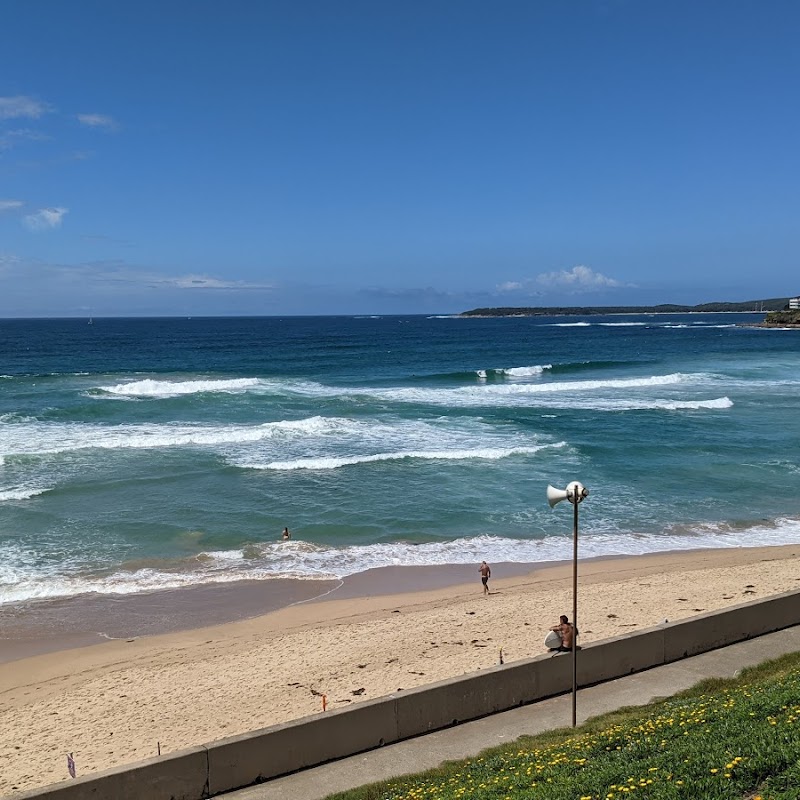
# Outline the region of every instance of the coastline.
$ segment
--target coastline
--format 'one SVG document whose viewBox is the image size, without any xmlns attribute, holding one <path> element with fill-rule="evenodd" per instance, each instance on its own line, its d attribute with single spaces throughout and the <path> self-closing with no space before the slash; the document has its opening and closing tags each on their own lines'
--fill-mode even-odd
<svg viewBox="0 0 800 800">
<path fill-rule="evenodd" d="M 98 645 L 115 640 L 131 640 L 173 633 L 179 633 L 253 619 L 303 603 L 409 593 L 467 584 L 478 574 L 471 565 L 446 564 L 437 566 L 400 567 L 396 566 L 369 569 L 342 579 L 311 580 L 280 578 L 258 581 L 248 580 L 121 595 L 90 594 L 0 606 L 1 664 L 25 658 Z M 505 577 L 525 575 L 544 564 L 503 563 L 495 566 Z"/>
<path fill-rule="evenodd" d="M 505 565 L 494 564 L 489 597 L 483 597 L 476 565 L 453 569 L 390 567 L 346 579 L 323 598 L 306 598 L 263 615 L 209 626 L 36 655 L 0 664 L 0 754 L 7 766 L 0 777 L 0 794 L 39 786 L 66 778 L 65 752 L 73 752 L 81 775 L 155 755 L 157 743 L 165 753 L 319 712 L 323 693 L 331 709 L 496 665 L 501 646 L 506 663 L 544 653 L 543 637 L 560 613 L 572 614 L 570 563 L 514 566 L 525 573 L 504 574 Z M 800 590 L 800 545 L 689 551 L 580 561 L 578 625 L 586 643 L 790 590 Z"/>
</svg>

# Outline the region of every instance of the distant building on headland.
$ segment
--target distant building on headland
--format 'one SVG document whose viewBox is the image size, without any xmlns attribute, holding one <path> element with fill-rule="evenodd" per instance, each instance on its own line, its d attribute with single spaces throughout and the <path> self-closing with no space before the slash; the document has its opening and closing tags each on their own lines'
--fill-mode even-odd
<svg viewBox="0 0 800 800">
<path fill-rule="evenodd" d="M 789 310 L 800 310 L 800 297 L 789 298 L 788 304 Z"/>
</svg>

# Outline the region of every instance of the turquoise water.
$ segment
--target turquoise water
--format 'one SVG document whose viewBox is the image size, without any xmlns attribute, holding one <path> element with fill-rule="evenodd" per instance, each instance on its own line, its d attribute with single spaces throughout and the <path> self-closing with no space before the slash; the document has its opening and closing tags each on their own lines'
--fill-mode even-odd
<svg viewBox="0 0 800 800">
<path fill-rule="evenodd" d="M 331 578 L 382 565 L 558 560 L 571 558 L 571 508 L 549 509 L 545 487 L 580 479 L 592 492 L 581 508 L 581 555 L 636 554 L 671 549 L 793 543 L 800 540 L 800 332 L 740 327 L 764 315 L 684 315 L 479 319 L 437 317 L 149 319 L 4 320 L 0 330 L 0 603 L 99 592 L 127 593 L 217 581 L 274 577 Z M 284 524 L 294 532 L 291 542 L 278 541 Z"/>
</svg>

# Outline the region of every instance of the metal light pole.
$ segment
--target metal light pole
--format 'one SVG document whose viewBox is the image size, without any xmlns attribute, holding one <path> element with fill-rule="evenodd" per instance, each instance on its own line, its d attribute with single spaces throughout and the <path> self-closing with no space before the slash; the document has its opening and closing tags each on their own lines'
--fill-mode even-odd
<svg viewBox="0 0 800 800">
<path fill-rule="evenodd" d="M 548 484 L 547 493 L 548 502 L 551 508 L 564 499 L 568 500 L 573 506 L 573 608 L 572 623 L 573 627 L 572 652 L 572 727 L 576 727 L 577 707 L 576 701 L 577 695 L 577 604 L 578 550 L 578 504 L 588 495 L 588 491 L 580 482 L 574 481 L 567 485 L 566 490 L 560 490 Z"/>
</svg>

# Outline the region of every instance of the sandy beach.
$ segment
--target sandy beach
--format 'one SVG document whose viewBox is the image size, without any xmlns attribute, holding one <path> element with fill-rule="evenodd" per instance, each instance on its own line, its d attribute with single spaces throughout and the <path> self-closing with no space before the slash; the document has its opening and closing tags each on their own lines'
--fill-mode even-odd
<svg viewBox="0 0 800 800">
<path fill-rule="evenodd" d="M 475 567 L 375 570 L 340 582 L 284 588 L 281 602 L 254 599 L 269 594 L 268 586 L 226 587 L 225 601 L 211 609 L 212 596 L 184 590 L 147 598 L 116 598 L 117 618 L 151 620 L 157 607 L 164 631 L 90 644 L 89 628 L 60 638 L 40 620 L 26 627 L 25 615 L 19 615 L 0 667 L 0 794 L 4 795 L 67 779 L 66 754 L 72 752 L 80 775 L 154 756 L 160 743 L 162 754 L 322 711 L 322 694 L 332 709 L 496 665 L 501 647 L 506 663 L 542 654 L 545 632 L 563 612 L 571 615 L 571 563 L 552 566 L 494 565 L 490 596 L 484 598 Z M 578 623 L 583 644 L 782 592 L 800 588 L 800 546 L 694 551 L 581 562 Z M 235 622 L 238 596 L 247 612 L 261 613 Z M 168 630 L 173 617 L 190 630 Z M 204 620 L 222 624 L 195 627 Z"/>
</svg>

